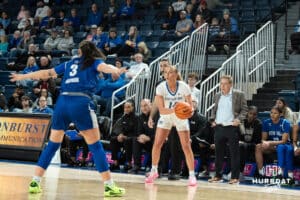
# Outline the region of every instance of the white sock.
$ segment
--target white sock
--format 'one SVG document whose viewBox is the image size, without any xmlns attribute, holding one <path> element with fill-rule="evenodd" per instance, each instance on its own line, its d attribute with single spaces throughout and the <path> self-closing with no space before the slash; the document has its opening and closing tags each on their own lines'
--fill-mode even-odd
<svg viewBox="0 0 300 200">
<path fill-rule="evenodd" d="M 108 179 L 110 180 L 104 181 L 104 184 L 109 186 L 113 186 L 114 182 L 112 179 Z"/>
<path fill-rule="evenodd" d="M 35 182 L 40 183 L 41 182 L 41 178 L 43 177 L 37 176 L 33 176 L 32 180 L 37 181 Z"/>
<path fill-rule="evenodd" d="M 156 173 L 158 172 L 158 166 L 156 165 L 152 165 L 151 172 Z"/>
<path fill-rule="evenodd" d="M 258 170 L 258 171 L 260 175 L 264 175 L 263 169 L 264 168 Z"/>
<path fill-rule="evenodd" d="M 195 172 L 193 171 L 189 171 L 189 177 L 194 177 L 195 176 Z"/>
</svg>

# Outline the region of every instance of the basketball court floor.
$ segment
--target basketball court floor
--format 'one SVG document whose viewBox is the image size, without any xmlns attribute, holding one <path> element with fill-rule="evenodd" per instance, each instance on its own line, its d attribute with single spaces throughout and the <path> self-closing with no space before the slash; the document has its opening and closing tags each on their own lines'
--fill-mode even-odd
<svg viewBox="0 0 300 200">
<path fill-rule="evenodd" d="M 244 200 L 248 199 L 255 200 L 290 200 L 299 199 L 300 195 L 300 191 L 275 187 L 264 187 L 241 185 L 230 185 L 226 183 L 208 183 L 205 181 L 199 181 L 197 187 L 186 187 L 186 180 L 173 181 L 169 181 L 165 178 L 158 180 L 155 184 L 145 185 L 143 176 L 137 175 L 114 173 L 112 174 L 113 178 L 118 184 L 126 189 L 126 196 L 117 198 L 103 198 L 103 184 L 98 173 L 94 170 L 88 170 L 68 168 L 62 168 L 58 165 L 51 165 L 48 169 L 42 181 L 43 194 L 28 194 L 28 185 L 32 177 L 34 170 L 34 165 L 21 163 L 8 162 L 0 161 L 0 200 L 90 200 L 99 199 L 132 200 L 223 200 Z"/>
</svg>

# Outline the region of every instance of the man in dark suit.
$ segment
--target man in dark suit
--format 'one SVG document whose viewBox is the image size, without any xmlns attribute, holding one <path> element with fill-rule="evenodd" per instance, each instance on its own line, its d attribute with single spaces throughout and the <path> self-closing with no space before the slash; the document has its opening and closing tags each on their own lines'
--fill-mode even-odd
<svg viewBox="0 0 300 200">
<path fill-rule="evenodd" d="M 214 127 L 215 131 L 214 139 L 215 143 L 215 161 L 216 173 L 215 177 L 209 179 L 209 182 L 218 182 L 222 181 L 222 167 L 225 151 L 226 146 L 228 142 L 229 147 L 231 162 L 231 178 L 229 182 L 231 184 L 235 184 L 239 183 L 239 166 L 240 162 L 239 145 L 239 131 L 238 133 L 240 122 L 246 117 L 247 109 L 247 105 L 244 93 L 242 91 L 236 90 L 232 88 L 232 77 L 228 75 L 223 75 L 220 79 L 220 92 L 215 95 L 215 104 L 213 112 L 212 121 L 213 119 L 212 126 Z"/>
</svg>

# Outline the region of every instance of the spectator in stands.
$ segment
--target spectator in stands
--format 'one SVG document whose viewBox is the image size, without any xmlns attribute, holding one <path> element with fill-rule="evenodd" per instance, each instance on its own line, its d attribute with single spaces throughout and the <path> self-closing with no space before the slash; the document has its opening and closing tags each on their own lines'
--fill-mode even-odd
<svg viewBox="0 0 300 200">
<path fill-rule="evenodd" d="M 28 48 L 28 52 L 24 52 L 23 54 L 17 56 L 17 60 L 14 62 L 8 63 L 7 69 L 15 71 L 20 71 L 24 69 L 26 66 L 26 62 L 27 64 L 28 57 L 32 56 L 36 58 L 42 56 L 47 55 L 47 52 L 39 51 L 37 49 L 36 45 L 32 44 L 30 44 Z"/>
<path fill-rule="evenodd" d="M 200 6 L 199 4 L 197 11 L 196 9 L 195 18 L 197 14 L 200 14 L 203 18 L 205 21 L 205 22 L 209 23 L 211 22 L 212 14 L 211 10 L 207 8 L 207 2 L 203 0 L 200 2 Z"/>
<path fill-rule="evenodd" d="M 192 29 L 193 21 L 191 19 L 187 19 L 186 16 L 186 11 L 181 11 L 180 14 L 180 20 L 176 22 L 175 36 L 178 36 L 176 37 L 181 38 L 185 36 L 190 33 L 190 32 Z"/>
<path fill-rule="evenodd" d="M 64 10 L 59 10 L 58 15 L 55 19 L 55 26 L 63 26 L 63 22 L 66 17 L 65 14 Z"/>
<path fill-rule="evenodd" d="M 95 44 L 97 48 L 98 48 L 102 51 L 103 51 L 105 43 L 106 43 L 107 36 L 101 31 L 103 31 L 103 27 L 99 26 L 97 29 L 95 36 L 94 34 L 91 41 Z"/>
<path fill-rule="evenodd" d="M 25 68 L 21 73 L 25 74 L 34 72 L 39 70 L 39 67 L 37 66 L 35 57 L 31 56 L 29 57 L 28 58 L 27 63 Z M 22 85 L 22 86 L 31 88 L 35 85 L 37 84 L 37 80 L 27 79 L 26 79 L 19 81 L 18 84 Z"/>
<path fill-rule="evenodd" d="M 55 27 L 55 17 L 52 16 L 52 10 L 50 7 L 47 11 L 47 15 L 41 19 L 39 26 L 39 29 L 42 31 L 46 30 L 47 31 Z"/>
<path fill-rule="evenodd" d="M 85 162 L 89 151 L 88 146 L 83 137 L 77 129 L 74 123 L 70 123 L 68 128 L 69 129 L 65 131 L 65 135 L 64 138 L 66 143 L 66 147 L 68 150 L 70 158 L 71 159 L 68 164 L 72 166 L 77 165 L 81 166 L 85 166 L 86 164 Z M 80 161 L 76 161 L 76 156 L 78 149 L 79 149 L 82 148 L 82 160 Z"/>
<path fill-rule="evenodd" d="M 178 20 L 178 17 L 174 10 L 174 9 L 171 5 L 167 7 L 169 8 L 168 9 L 166 15 L 164 17 L 164 22 L 161 27 L 162 29 L 166 30 L 175 29 L 176 24 Z"/>
<path fill-rule="evenodd" d="M 97 26 L 101 25 L 103 16 L 99 9 L 98 8 L 96 3 L 93 3 L 91 6 L 91 10 L 88 15 L 87 24 L 86 22 L 87 28 L 88 30 L 92 25 L 96 25 Z"/>
<path fill-rule="evenodd" d="M 46 101 L 46 105 L 52 107 L 53 105 L 53 100 L 50 92 L 47 92 L 49 91 L 45 88 L 41 88 L 43 89 L 40 89 L 40 92 L 38 98 L 37 97 L 33 103 L 33 108 L 34 108 L 38 107 L 39 103 L 40 96 L 41 98 L 42 96 L 45 97 Z"/>
<path fill-rule="evenodd" d="M 194 30 L 198 28 L 204 24 L 206 22 L 201 14 L 197 14 L 195 18 L 195 20 L 193 24 L 192 30 Z"/>
<path fill-rule="evenodd" d="M 40 69 L 50 69 L 51 67 L 51 56 L 41 56 L 39 60 L 38 65 Z"/>
<path fill-rule="evenodd" d="M 18 13 L 17 18 L 18 21 L 23 20 L 21 19 L 25 18 L 25 13 L 27 10 L 25 6 L 23 5 L 21 5 L 20 10 Z"/>
<path fill-rule="evenodd" d="M 223 75 L 220 79 L 220 87 L 221 91 L 215 95 L 214 99 L 215 105 L 213 110 L 212 119 L 212 126 L 214 127 L 215 135 L 214 133 L 215 151 L 215 158 L 216 174 L 213 178 L 209 179 L 209 182 L 222 182 L 222 168 L 225 151 L 228 142 L 230 154 L 231 155 L 230 159 L 231 163 L 230 165 L 231 171 L 231 178 L 228 184 L 235 184 L 239 183 L 239 167 L 240 163 L 239 146 L 239 133 L 238 128 L 242 120 L 246 117 L 247 111 L 247 103 L 243 92 L 235 89 L 233 89 L 233 78 L 229 75 Z"/>
<path fill-rule="evenodd" d="M 291 49 L 289 50 L 289 54 L 299 54 L 300 52 L 300 19 L 299 19 L 294 29 L 294 34 L 293 32 L 290 36 L 291 45 Z"/>
<path fill-rule="evenodd" d="M 8 50 L 8 45 L 9 45 L 7 41 L 7 36 L 5 35 L 0 35 L 0 57 L 5 56 L 7 56 Z"/>
<path fill-rule="evenodd" d="M 262 128 L 262 143 L 256 145 L 255 154 L 256 161 L 258 170 L 260 176 L 264 176 L 265 174 L 263 167 L 263 159 L 264 161 L 263 155 L 277 152 L 278 165 L 281 169 L 277 174 L 286 178 L 289 177 L 294 177 L 292 172 L 293 168 L 293 147 L 289 141 L 289 134 L 291 127 L 289 121 L 285 119 L 280 117 L 282 113 L 280 107 L 274 106 L 271 110 L 270 118 L 265 120 L 264 120 Z"/>
<path fill-rule="evenodd" d="M 26 31 L 30 32 L 30 35 L 34 37 L 35 37 L 36 33 L 37 32 L 35 27 L 31 24 L 30 19 L 25 19 L 25 23 L 23 28 L 21 30 L 20 28 L 21 34 L 22 35 L 24 35 L 25 30 Z"/>
<path fill-rule="evenodd" d="M 194 21 L 193 17 L 192 19 L 192 15 L 193 5 L 191 4 L 187 4 L 186 9 L 185 7 L 186 14 L 187 12 L 186 17 L 188 19 L 190 19 Z"/>
<path fill-rule="evenodd" d="M 64 36 L 60 39 L 58 44 L 57 47 L 58 50 L 65 51 L 69 56 L 71 52 L 71 50 L 74 46 L 74 43 L 72 35 L 70 31 L 69 30 L 65 30 L 64 32 Z"/>
<path fill-rule="evenodd" d="M 261 142 L 262 128 L 262 123 L 257 117 L 257 107 L 255 106 L 249 106 L 247 117 L 241 122 L 240 129 L 240 138 L 239 142 L 240 152 L 240 172 L 243 172 L 246 161 L 255 161 L 255 146 Z"/>
<path fill-rule="evenodd" d="M 119 152 L 121 147 L 123 147 L 124 148 L 126 157 L 125 162 L 125 170 L 127 170 L 131 168 L 132 154 L 132 137 L 136 137 L 138 121 L 138 118 L 135 113 L 135 105 L 133 100 L 127 100 L 125 104 L 124 105 L 124 113 L 122 117 L 118 119 L 113 128 L 112 133 L 112 137 L 110 141 L 110 143 L 112 154 L 112 159 L 114 162 L 111 166 L 111 170 L 118 168 L 120 163 L 119 161 L 118 152 Z"/>
<path fill-rule="evenodd" d="M 19 30 L 15 30 L 17 31 L 14 31 L 13 37 L 11 37 L 11 39 L 9 41 L 9 50 L 11 51 L 16 49 L 20 42 L 22 38 L 21 36 L 21 32 Z"/>
<path fill-rule="evenodd" d="M 147 46 L 145 42 L 141 41 L 142 42 L 139 42 L 137 46 L 138 46 L 138 48 L 137 53 L 141 53 L 143 56 L 143 60 L 148 63 L 149 63 L 149 59 L 152 58 L 152 53 L 151 51 Z"/>
<path fill-rule="evenodd" d="M 132 0 L 125 0 L 125 2 L 121 5 L 119 11 L 118 9 L 117 16 L 121 19 L 133 19 L 134 13 L 135 15 L 135 10 L 134 6 L 132 2 Z"/>
<path fill-rule="evenodd" d="M 141 73 L 144 73 L 145 77 L 149 77 L 150 70 L 148 64 L 144 63 L 143 60 L 143 55 L 140 53 L 136 53 L 134 56 L 135 61 L 134 64 L 131 65 L 129 69 L 125 74 L 125 76 L 128 81 L 137 76 L 138 74 L 138 72 L 142 71 L 143 68 L 144 70 L 145 71 Z"/>
<path fill-rule="evenodd" d="M 92 41 L 93 37 L 97 34 L 97 27 L 98 29 L 97 25 L 92 25 L 90 28 L 90 33 L 87 35 L 86 40 L 91 41 Z"/>
<path fill-rule="evenodd" d="M 297 124 L 296 120 L 297 122 L 296 116 L 293 112 L 288 106 L 284 98 L 283 97 L 279 97 L 276 101 L 275 107 L 276 105 L 281 111 L 281 117 L 282 117 L 290 122 L 291 126 L 291 127 L 295 125 L 297 125 Z"/>
<path fill-rule="evenodd" d="M 239 40 L 239 35 L 240 33 L 238 27 L 238 23 L 236 19 L 230 16 L 230 12 L 228 9 L 224 9 L 223 12 L 223 17 L 220 23 L 221 28 L 221 32 L 219 34 L 219 38 L 220 36 L 223 46 L 223 47 L 227 54 L 228 54 L 231 46 L 236 45 L 238 44 Z"/>
<path fill-rule="evenodd" d="M 105 55 L 112 54 L 116 54 L 122 46 L 123 45 L 123 41 L 121 37 L 117 35 L 117 30 L 115 28 L 111 28 L 109 31 L 109 35 L 107 36 L 106 43 L 104 46 L 104 51 Z"/>
<path fill-rule="evenodd" d="M 138 43 L 142 41 L 142 40 L 138 32 L 138 30 L 136 26 L 130 26 L 128 34 L 124 37 L 125 43 L 119 51 L 117 52 L 118 56 L 130 56 L 136 52 L 138 47 Z"/>
<path fill-rule="evenodd" d="M 29 45 L 34 44 L 34 41 L 32 37 L 31 36 L 29 31 L 25 31 L 23 36 L 18 44 L 16 49 L 11 49 L 10 54 L 11 57 L 18 57 L 18 56 L 23 54 L 27 52 L 29 49 Z"/>
<path fill-rule="evenodd" d="M 77 16 L 77 10 L 74 8 L 72 8 L 71 11 L 71 16 L 67 19 L 69 19 L 70 26 L 71 25 L 76 33 L 78 31 L 80 30 L 81 22 L 80 18 L 81 17 Z"/>
<path fill-rule="evenodd" d="M 120 3 L 115 0 L 110 0 L 108 4 L 104 5 L 107 7 L 105 7 L 104 16 L 104 20 L 106 25 L 104 25 L 105 28 L 107 24 L 109 24 L 113 26 L 114 26 L 117 20 L 117 13 L 119 9 L 120 5 L 118 4 Z"/>
<path fill-rule="evenodd" d="M 208 34 L 209 34 L 208 41 L 208 51 L 214 53 L 212 52 L 216 52 L 216 48 L 214 44 L 216 40 L 219 36 L 220 30 L 219 20 L 217 18 L 213 18 L 212 21 L 212 22 L 209 27 Z"/>
<path fill-rule="evenodd" d="M 200 98 L 200 90 L 197 88 L 195 86 L 199 79 L 199 76 L 195 73 L 190 73 L 188 74 L 188 78 L 187 82 L 190 88 L 192 96 L 194 96 L 197 100 L 198 102 Z"/>
<path fill-rule="evenodd" d="M 60 40 L 60 37 L 58 35 L 57 29 L 53 28 L 51 31 L 51 36 L 50 36 L 45 40 L 44 45 L 44 49 L 49 51 L 56 50 Z"/>
<path fill-rule="evenodd" d="M 21 98 L 21 108 L 14 108 L 12 112 L 25 113 L 31 113 L 33 112 L 31 99 L 27 95 L 23 95 Z"/>
<path fill-rule="evenodd" d="M 179 13 L 179 11 L 185 10 L 186 6 L 186 1 L 182 0 L 177 0 L 177 1 L 172 3 L 172 7 L 173 7 L 175 12 L 178 13 Z"/>
<path fill-rule="evenodd" d="M 55 94 L 56 88 L 56 84 L 54 79 L 52 78 L 48 78 L 50 79 L 41 79 L 34 88 L 37 94 L 40 95 L 42 94 L 42 90 L 45 89 L 52 95 L 46 95 L 44 92 L 45 96 L 53 97 Z M 48 101 L 48 98 L 47 100 L 47 104 L 48 102 L 50 103 L 50 101 Z"/>
<path fill-rule="evenodd" d="M 44 2 L 42 1 L 38 1 L 37 3 L 37 7 L 34 18 L 35 22 L 39 24 L 41 22 L 42 18 L 46 17 L 47 16 L 47 12 L 49 8 L 48 5 L 44 4 Z"/>
<path fill-rule="evenodd" d="M 34 109 L 33 108 L 33 113 L 41 113 L 48 114 L 52 115 L 53 113 L 53 109 L 49 107 L 48 108 L 46 97 L 41 95 L 39 99 L 38 100 L 38 105 L 37 103 L 38 107 Z"/>
<path fill-rule="evenodd" d="M 8 15 L 7 12 L 3 11 L 1 15 L 0 22 L 3 26 L 3 27 L 6 32 L 7 33 L 8 33 L 8 29 L 11 23 L 11 20 Z"/>
<path fill-rule="evenodd" d="M 23 87 L 19 86 L 17 86 L 14 91 L 11 97 L 9 97 L 7 107 L 8 105 L 9 111 L 11 111 L 15 108 L 20 108 L 21 110 L 22 106 L 21 101 L 21 97 L 25 94 L 24 89 Z"/>
<path fill-rule="evenodd" d="M 27 52 L 29 48 L 30 43 L 31 44 L 34 44 L 34 41 L 29 31 L 25 31 L 23 35 L 23 37 L 17 47 L 17 49 L 21 51 L 21 55 L 23 52 Z M 12 56 L 15 57 L 17 56 Z"/>
<path fill-rule="evenodd" d="M 102 111 L 101 115 L 106 116 L 110 116 L 111 112 L 112 102 L 112 98 L 114 101 L 115 105 L 119 103 L 123 100 L 124 100 L 125 94 L 125 90 L 122 90 L 115 95 L 113 99 L 112 95 L 114 91 L 120 88 L 126 84 L 123 75 L 118 78 L 114 77 L 116 76 L 107 75 L 109 76 L 105 79 L 103 75 L 101 73 L 100 78 L 98 85 L 98 89 L 97 93 L 98 97 L 96 96 L 95 98 L 100 106 L 101 111 Z"/>
<path fill-rule="evenodd" d="M 154 128 L 150 128 L 147 124 L 151 109 L 151 101 L 148 99 L 143 99 L 140 104 L 141 113 L 138 118 L 138 127 L 136 137 L 133 137 L 133 148 L 132 153 L 133 151 L 134 166 L 132 170 L 132 172 L 136 173 L 140 170 L 141 166 L 141 156 L 143 148 L 151 159 L 151 152 L 154 140 L 155 133 L 155 129 Z"/>
<path fill-rule="evenodd" d="M 64 33 L 65 30 L 67 30 L 71 32 L 71 33 L 75 32 L 73 31 L 73 27 L 72 27 L 68 18 L 65 18 L 63 21 L 63 26 L 59 27 L 57 27 L 59 31 L 60 32 Z"/>
<path fill-rule="evenodd" d="M 33 26 L 34 26 L 34 19 L 30 16 L 30 12 L 27 10 L 25 10 L 25 17 L 20 20 L 19 21 L 17 28 L 20 30 L 23 30 L 26 26 L 28 22 L 27 23 L 28 19 L 30 21 L 30 25 Z"/>
</svg>

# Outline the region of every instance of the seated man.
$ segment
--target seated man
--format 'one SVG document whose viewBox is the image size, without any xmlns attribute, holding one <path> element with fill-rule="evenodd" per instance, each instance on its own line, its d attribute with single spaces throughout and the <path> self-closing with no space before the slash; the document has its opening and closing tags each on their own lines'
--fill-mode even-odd
<svg viewBox="0 0 300 200">
<path fill-rule="evenodd" d="M 149 99 L 143 99 L 140 104 L 141 112 L 141 113 L 138 118 L 138 124 L 137 137 L 133 139 L 133 150 L 134 166 L 132 172 L 136 173 L 140 170 L 141 164 L 141 159 L 142 149 L 143 149 L 149 154 L 149 158 L 151 158 L 151 152 L 154 140 L 155 133 L 155 129 L 154 128 L 150 128 L 147 123 L 150 115 L 151 107 L 151 103 Z"/>
</svg>

